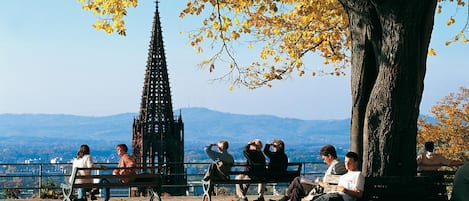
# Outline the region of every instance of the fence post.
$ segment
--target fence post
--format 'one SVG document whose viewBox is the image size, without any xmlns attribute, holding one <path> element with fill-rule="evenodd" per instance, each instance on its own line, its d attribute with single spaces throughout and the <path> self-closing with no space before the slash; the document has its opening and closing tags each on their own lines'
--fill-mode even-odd
<svg viewBox="0 0 469 201">
<path fill-rule="evenodd" d="M 42 175 L 43 169 L 43 165 L 41 162 L 39 169 L 39 191 L 41 191 L 42 187 L 42 181 L 43 173 Z"/>
</svg>

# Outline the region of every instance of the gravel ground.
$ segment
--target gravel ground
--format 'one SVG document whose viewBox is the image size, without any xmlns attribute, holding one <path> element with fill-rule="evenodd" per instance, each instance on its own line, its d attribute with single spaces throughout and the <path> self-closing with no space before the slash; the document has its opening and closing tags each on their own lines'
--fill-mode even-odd
<svg viewBox="0 0 469 201">
<path fill-rule="evenodd" d="M 202 196 L 162 196 L 162 201 L 202 201 Z M 114 197 L 116 198 L 111 198 L 111 200 L 109 201 L 147 201 L 150 199 L 147 197 Z M 236 201 L 234 196 L 229 195 L 231 196 L 212 196 L 212 201 Z M 27 199 L 17 199 L 14 201 L 22 201 L 20 200 L 27 201 L 58 201 L 58 199 L 37 199 L 29 198 Z M 277 196 L 267 195 L 266 194 L 265 199 L 267 201 L 270 199 L 274 199 L 276 200 L 281 198 L 281 196 Z M 248 196 L 248 200 L 250 201 L 254 200 L 258 197 L 256 196 Z M 103 199 L 99 197 L 97 201 L 103 201 Z"/>
</svg>

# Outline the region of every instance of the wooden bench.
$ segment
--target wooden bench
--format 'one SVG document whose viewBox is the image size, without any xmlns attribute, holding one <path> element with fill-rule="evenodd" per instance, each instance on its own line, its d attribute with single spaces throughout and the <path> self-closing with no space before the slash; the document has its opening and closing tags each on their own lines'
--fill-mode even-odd
<svg viewBox="0 0 469 201">
<path fill-rule="evenodd" d="M 85 188 L 89 189 L 96 188 L 108 188 L 113 187 L 122 188 L 139 187 L 146 188 L 149 194 L 149 200 L 152 201 L 154 200 L 161 201 L 161 175 L 152 173 L 141 173 L 130 175 L 112 175 L 112 169 L 126 169 L 141 170 L 141 168 L 115 168 L 111 169 L 95 168 L 73 168 L 71 175 L 71 183 L 62 183 L 61 186 L 64 197 L 63 201 L 71 201 L 71 197 L 75 189 L 80 188 Z M 124 183 L 118 182 L 120 183 L 99 183 L 98 181 L 102 179 L 113 180 L 120 180 L 125 178 L 131 178 L 134 180 L 132 182 Z M 78 170 L 91 170 L 91 175 L 77 175 Z M 78 179 L 84 179 L 91 180 L 91 183 L 82 183 L 78 184 L 74 182 Z M 101 170 L 100 174 L 96 174 L 97 170 Z"/>
<path fill-rule="evenodd" d="M 364 197 L 359 201 L 408 201 L 448 201 L 448 195 L 446 187 L 452 184 L 452 180 L 454 177 L 454 171 L 444 171 L 440 172 L 434 172 L 430 174 L 419 174 L 419 176 L 410 176 L 406 177 L 400 176 L 365 177 Z"/>
<path fill-rule="evenodd" d="M 250 180 L 236 179 L 236 176 L 242 174 L 246 175 L 248 174 L 245 170 L 246 164 L 242 163 L 234 164 L 231 169 L 229 173 L 230 179 L 228 180 L 209 180 L 207 181 L 203 180 L 202 183 L 204 193 L 203 196 L 203 201 L 211 201 L 211 194 L 209 191 L 210 186 L 217 184 L 237 184 L 266 183 L 290 183 L 295 177 L 300 176 L 301 171 L 302 167 L 302 163 L 288 163 L 287 171 L 277 175 L 270 173 L 266 174 L 269 176 L 260 176 L 256 178 L 251 178 Z"/>
</svg>

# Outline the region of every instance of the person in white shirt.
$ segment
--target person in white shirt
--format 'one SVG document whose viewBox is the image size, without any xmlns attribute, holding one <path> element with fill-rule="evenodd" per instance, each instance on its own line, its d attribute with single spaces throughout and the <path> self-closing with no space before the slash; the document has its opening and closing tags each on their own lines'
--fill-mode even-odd
<svg viewBox="0 0 469 201">
<path fill-rule="evenodd" d="M 90 154 L 90 149 L 88 145 L 84 144 L 82 145 L 81 145 L 76 157 L 76 158 L 73 159 L 72 167 L 75 168 L 88 168 L 95 167 L 104 168 L 103 166 L 94 164 L 92 157 Z M 86 189 L 82 188 L 78 188 L 77 191 L 77 199 L 80 200 L 86 200 Z M 92 183 L 91 179 L 76 179 L 75 182 L 76 184 L 85 183 Z M 76 175 L 89 175 L 91 174 L 91 170 L 79 170 Z M 68 182 L 72 183 L 72 177 L 70 177 Z"/>
<path fill-rule="evenodd" d="M 327 184 L 323 182 L 316 182 L 305 178 L 299 177 L 295 177 L 291 182 L 285 193 L 285 195 L 277 201 L 299 201 L 303 199 L 310 200 L 318 194 L 317 189 L 320 187 L 324 188 Z M 320 155 L 323 160 L 328 166 L 328 168 L 325 173 L 322 181 L 326 180 L 326 177 L 333 175 L 344 175 L 347 171 L 344 164 L 338 160 L 336 148 L 332 145 L 328 144 L 322 147 L 320 151 Z M 275 201 L 271 199 L 270 199 L 270 201 Z"/>
<path fill-rule="evenodd" d="M 359 158 L 357 153 L 353 152 L 348 152 L 345 157 L 345 166 L 348 171 L 347 173 L 341 176 L 339 180 L 338 185 L 333 188 L 333 190 L 314 199 L 314 201 L 354 201 L 358 198 L 362 198 L 363 194 L 365 178 L 361 173 L 362 172 L 357 170 Z"/>
</svg>

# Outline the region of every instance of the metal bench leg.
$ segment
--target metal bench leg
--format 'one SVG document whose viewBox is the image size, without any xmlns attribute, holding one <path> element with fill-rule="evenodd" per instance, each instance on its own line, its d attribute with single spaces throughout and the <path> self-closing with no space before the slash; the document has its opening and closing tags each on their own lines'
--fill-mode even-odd
<svg viewBox="0 0 469 201">
<path fill-rule="evenodd" d="M 150 201 L 161 201 L 161 198 L 159 192 L 154 192 L 156 191 L 152 189 L 154 188 L 150 188 L 148 189 L 150 193 Z"/>
<path fill-rule="evenodd" d="M 203 196 L 203 200 L 201 201 L 211 201 L 211 191 L 210 193 L 211 188 L 211 184 L 210 180 L 208 181 L 202 181 L 203 190 L 204 192 Z"/>
<path fill-rule="evenodd" d="M 74 190 L 70 187 L 72 186 L 62 186 L 62 191 L 64 196 L 63 201 L 71 201 L 71 198 L 70 197 L 73 191 Z"/>
</svg>

